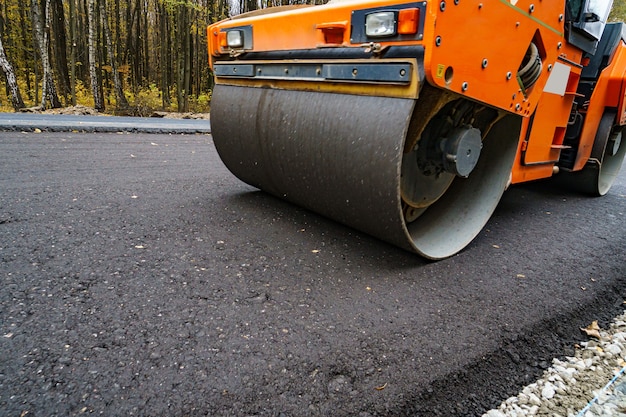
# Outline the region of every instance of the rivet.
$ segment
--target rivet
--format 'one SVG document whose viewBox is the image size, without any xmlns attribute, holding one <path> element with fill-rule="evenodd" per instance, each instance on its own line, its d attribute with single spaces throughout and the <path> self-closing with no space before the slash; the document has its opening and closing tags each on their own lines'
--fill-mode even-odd
<svg viewBox="0 0 626 417">
<path fill-rule="evenodd" d="M 562 43 L 560 42 L 558 42 L 557 47 L 557 49 L 561 49 L 562 47 Z"/>
<path fill-rule="evenodd" d="M 529 7 L 529 12 L 532 13 L 534 12 L 535 8 L 534 4 L 531 4 Z"/>
<path fill-rule="evenodd" d="M 562 22 L 564 18 L 563 14 L 560 14 L 559 17 L 559 22 Z"/>
<path fill-rule="evenodd" d="M 454 0 L 454 4 L 457 5 L 459 4 L 459 0 Z"/>
<path fill-rule="evenodd" d="M 440 36 L 437 36 L 435 40 L 435 44 L 436 46 L 440 46 L 441 45 L 441 41 L 442 41 Z"/>
<path fill-rule="evenodd" d="M 462 87 L 462 91 L 466 91 L 468 88 L 468 84 L 467 82 L 463 82 Z"/>
<path fill-rule="evenodd" d="M 515 108 L 518 112 L 521 108 L 521 106 L 518 102 L 515 106 Z"/>
<path fill-rule="evenodd" d="M 512 76 L 512 73 L 511 72 L 507 72 L 506 77 L 507 80 L 510 80 Z"/>
<path fill-rule="evenodd" d="M 483 5 L 482 3 L 479 3 L 478 8 L 481 9 L 482 9 Z"/>
<path fill-rule="evenodd" d="M 445 11 L 446 5 L 445 1 L 441 1 L 443 2 L 440 2 L 440 9 L 442 12 Z"/>
<path fill-rule="evenodd" d="M 358 74 L 358 70 L 357 68 L 353 68 L 352 73 L 353 76 L 356 76 Z"/>
<path fill-rule="evenodd" d="M 400 72 L 400 76 L 404 77 L 406 75 L 406 71 L 405 69 L 401 69 Z"/>
<path fill-rule="evenodd" d="M 482 61 L 482 67 L 483 69 L 487 67 L 488 65 L 488 59 L 486 58 L 485 57 Z"/>
<path fill-rule="evenodd" d="M 549 64 L 547 70 L 548 68 L 548 71 L 549 73 L 552 69 L 552 64 Z"/>
</svg>

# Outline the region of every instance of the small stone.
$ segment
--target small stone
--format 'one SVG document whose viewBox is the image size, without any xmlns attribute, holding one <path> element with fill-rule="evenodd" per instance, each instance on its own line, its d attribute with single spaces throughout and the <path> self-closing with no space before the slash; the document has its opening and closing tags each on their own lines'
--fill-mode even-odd
<svg viewBox="0 0 626 417">
<path fill-rule="evenodd" d="M 492 409 L 482 416 L 485 417 L 508 417 L 504 413 L 498 410 Z"/>
<path fill-rule="evenodd" d="M 349 392 L 352 390 L 352 386 L 351 382 L 349 378 L 343 375 L 338 375 L 329 382 L 328 387 L 328 391 L 338 393 L 343 392 Z"/>
<path fill-rule="evenodd" d="M 608 344 L 604 349 L 604 351 L 613 355 L 619 355 L 621 352 L 621 350 L 619 346 L 615 344 Z"/>
<path fill-rule="evenodd" d="M 553 385 L 551 384 L 546 384 L 546 385 L 542 390 L 541 394 L 543 399 L 551 399 L 554 397 L 555 393 L 555 389 Z"/>
<path fill-rule="evenodd" d="M 541 401 L 538 396 L 533 393 L 532 392 L 529 396 L 529 404 L 539 406 L 541 403 Z"/>
</svg>

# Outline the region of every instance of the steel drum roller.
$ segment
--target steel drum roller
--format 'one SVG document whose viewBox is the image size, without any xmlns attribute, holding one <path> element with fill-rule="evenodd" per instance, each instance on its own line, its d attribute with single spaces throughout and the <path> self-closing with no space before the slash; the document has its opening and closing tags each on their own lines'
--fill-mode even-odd
<svg viewBox="0 0 626 417">
<path fill-rule="evenodd" d="M 415 100 L 409 99 L 219 85 L 215 85 L 212 101 L 212 133 L 217 151 L 229 170 L 246 183 L 400 247 L 432 259 L 441 259 L 456 253 L 475 237 L 494 210 L 508 180 L 517 143 L 514 132 L 511 140 L 486 140 L 480 160 L 469 178 L 457 178 L 443 197 L 432 205 L 414 222 L 407 225 L 403 214 L 400 187 L 404 144 L 411 118 L 420 116 L 414 114 Z M 519 120 L 505 118 L 491 130 L 499 136 L 506 136 L 507 129 L 519 132 Z"/>
</svg>

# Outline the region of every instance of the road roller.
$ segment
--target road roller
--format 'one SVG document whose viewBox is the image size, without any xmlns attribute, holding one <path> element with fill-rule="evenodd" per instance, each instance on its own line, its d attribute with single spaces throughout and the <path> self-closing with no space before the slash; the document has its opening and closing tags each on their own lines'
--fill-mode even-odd
<svg viewBox="0 0 626 417">
<path fill-rule="evenodd" d="M 598 196 L 607 194 L 621 167 L 626 148 L 623 138 L 626 122 L 626 24 L 607 22 L 612 0 L 425 0 L 333 0 L 323 5 L 287 5 L 253 11 L 207 26 L 209 61 L 215 83 L 210 104 L 213 142 L 223 163 L 239 179 L 259 189 L 429 259 L 437 260 L 452 256 L 466 247 L 481 232 L 507 188 L 511 185 L 558 176 L 584 193 Z"/>
</svg>

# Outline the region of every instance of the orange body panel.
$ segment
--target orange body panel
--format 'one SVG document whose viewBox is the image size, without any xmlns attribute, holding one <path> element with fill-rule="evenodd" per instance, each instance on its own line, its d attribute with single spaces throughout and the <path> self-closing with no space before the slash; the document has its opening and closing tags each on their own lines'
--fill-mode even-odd
<svg viewBox="0 0 626 417">
<path fill-rule="evenodd" d="M 234 19 L 218 23 L 208 27 L 209 47 L 209 54 L 215 56 L 221 53 L 228 53 L 227 49 L 220 46 L 219 41 L 220 30 L 245 25 L 252 25 L 254 29 L 254 52 L 295 50 L 304 49 L 314 49 L 319 47 L 348 46 L 359 47 L 359 45 L 350 45 L 350 21 L 352 12 L 357 4 L 359 9 L 364 9 L 389 4 L 389 2 L 376 1 L 341 2 L 312 7 L 305 7 L 259 15 L 251 13 L 252 17 L 239 16 Z M 331 27 L 344 30 L 342 43 L 333 42 L 329 44 L 325 40 L 323 30 Z M 393 2 L 393 4 L 413 3 L 412 1 L 402 0 Z"/>
<path fill-rule="evenodd" d="M 546 62 L 555 62 L 559 55 L 578 63 L 583 55 L 576 49 L 567 47 L 563 41 L 563 2 L 536 2 L 521 0 L 514 6 L 511 1 L 501 0 L 486 3 L 466 0 L 442 8 L 438 2 L 427 3 L 423 40 L 395 42 L 380 41 L 381 47 L 396 45 L 423 45 L 425 49 L 424 64 L 426 79 L 434 85 L 505 110 L 528 117 L 534 110 L 548 76 L 546 69 L 530 92 L 522 92 L 515 76 L 531 40 L 535 39 L 540 46 L 540 53 Z M 208 27 L 209 54 L 213 57 L 228 53 L 228 49 L 220 46 L 220 30 L 249 25 L 254 28 L 254 52 L 313 49 L 342 46 L 362 49 L 364 45 L 350 42 L 350 21 L 353 10 L 412 3 L 405 0 L 391 2 L 377 0 L 356 2 L 348 1 L 230 20 Z M 328 44 L 323 33 L 328 27 L 343 30 L 343 42 Z"/>
<path fill-rule="evenodd" d="M 534 114 L 525 120 L 520 142 L 512 173 L 512 184 L 549 177 L 553 175 L 555 165 L 558 161 L 563 145 L 563 141 L 568 124 L 571 109 L 576 93 L 576 89 L 580 75 L 580 67 L 574 66 L 569 66 L 569 75 L 565 85 L 564 94 L 558 94 L 544 91 L 540 99 L 539 104 Z"/>
<path fill-rule="evenodd" d="M 521 91 L 515 75 L 533 38 L 545 63 L 553 64 L 559 56 L 565 56 L 570 61 L 580 63 L 582 55 L 577 49 L 567 47 L 563 41 L 563 2 L 539 2 L 526 0 L 514 2 L 501 1 L 479 2 L 462 1 L 447 7 L 436 16 L 436 26 L 429 27 L 433 32 L 429 37 L 440 38 L 440 45 L 426 50 L 425 63 L 427 78 L 433 84 L 520 115 L 529 116 L 537 104 L 548 75 L 546 67 L 534 87 L 525 94 Z M 446 71 L 452 69 L 453 77 L 446 77 Z"/>
</svg>

